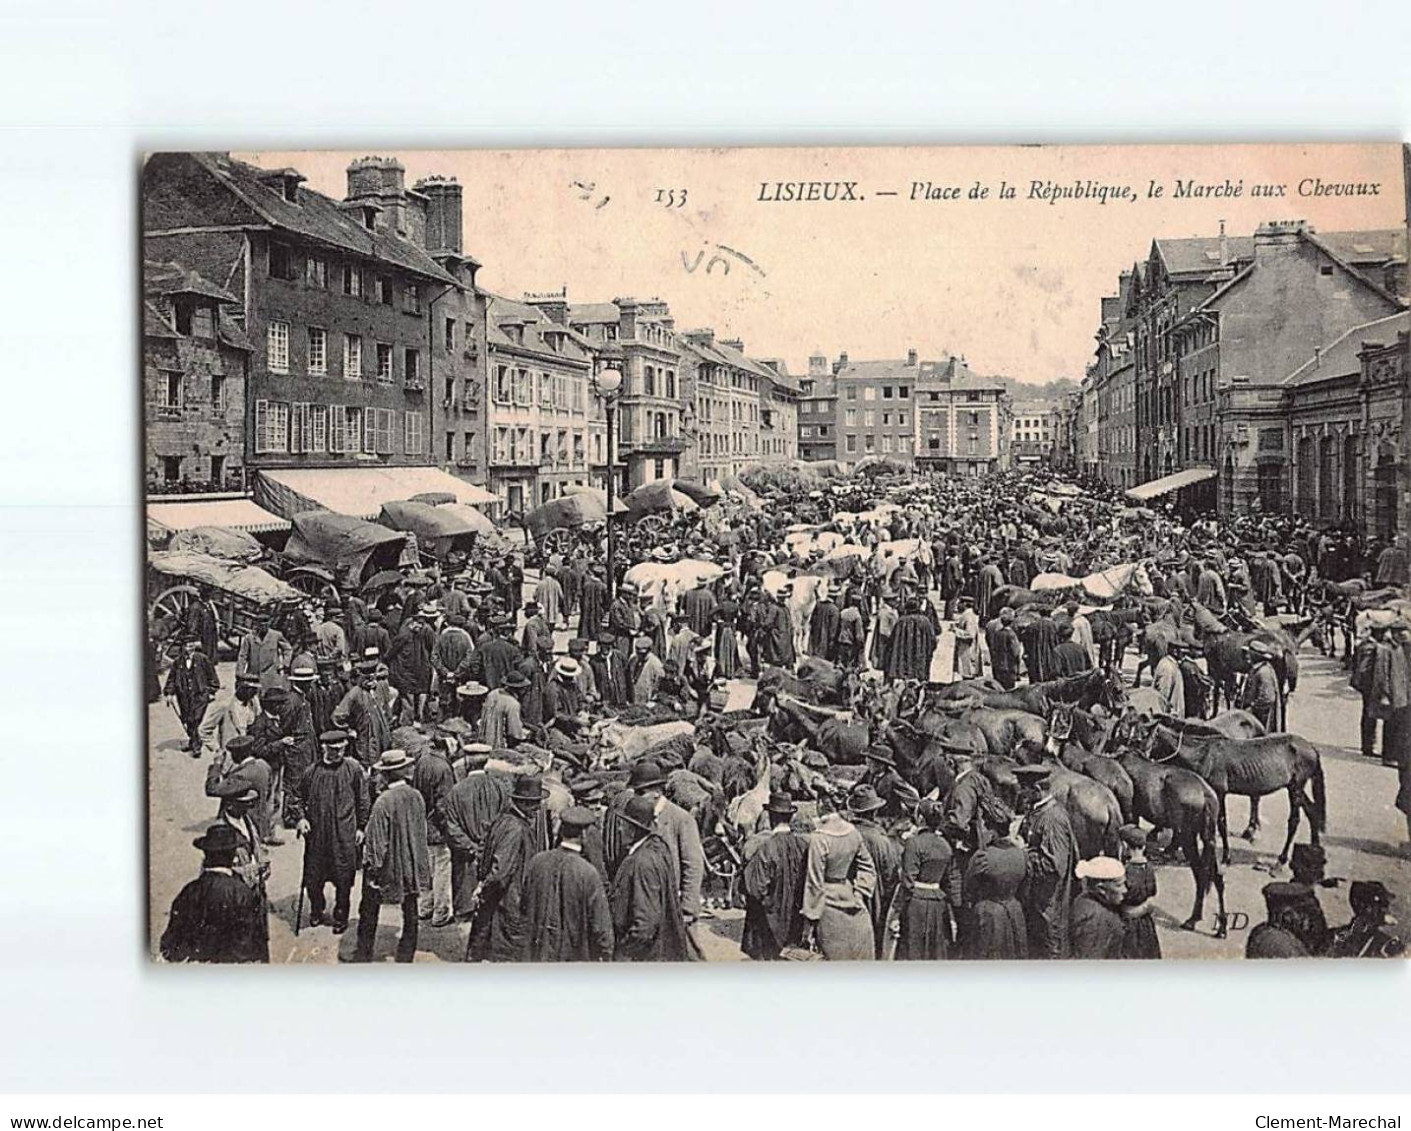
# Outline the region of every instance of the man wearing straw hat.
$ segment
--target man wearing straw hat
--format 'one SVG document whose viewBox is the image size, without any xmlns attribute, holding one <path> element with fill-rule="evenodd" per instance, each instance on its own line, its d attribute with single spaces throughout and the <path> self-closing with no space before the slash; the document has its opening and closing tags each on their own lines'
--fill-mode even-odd
<svg viewBox="0 0 1411 1131">
<path fill-rule="evenodd" d="M 409 782 L 415 763 L 404 749 L 387 749 L 371 769 L 383 775 L 389 784 L 372 805 L 363 843 L 363 879 L 357 931 L 357 942 L 353 962 L 372 961 L 381 907 L 386 903 L 400 904 L 402 912 L 402 931 L 396 951 L 396 962 L 411 963 L 418 944 L 418 900 L 421 892 L 430 888 L 432 879 L 427 853 L 427 831 L 425 806 L 422 796 Z"/>
</svg>

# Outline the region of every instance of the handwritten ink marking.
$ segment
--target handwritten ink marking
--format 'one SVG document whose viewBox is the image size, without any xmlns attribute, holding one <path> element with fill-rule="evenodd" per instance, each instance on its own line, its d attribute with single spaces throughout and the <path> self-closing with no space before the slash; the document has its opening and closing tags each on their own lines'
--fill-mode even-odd
<svg viewBox="0 0 1411 1131">
<path fill-rule="evenodd" d="M 694 262 L 689 262 L 686 250 L 682 250 L 681 255 L 683 266 L 688 273 L 692 273 L 699 265 L 704 256 L 704 251 L 698 251 Z"/>
</svg>

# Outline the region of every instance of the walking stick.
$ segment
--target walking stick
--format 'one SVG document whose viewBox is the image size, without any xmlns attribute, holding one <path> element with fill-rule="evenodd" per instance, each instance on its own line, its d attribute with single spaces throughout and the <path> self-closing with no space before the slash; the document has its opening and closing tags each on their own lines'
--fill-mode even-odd
<svg viewBox="0 0 1411 1131">
<path fill-rule="evenodd" d="M 300 934 L 302 915 L 306 886 L 304 880 L 305 871 L 304 866 L 307 853 L 307 842 L 300 834 L 299 839 L 304 841 L 299 878 L 299 892 L 296 911 L 295 938 Z"/>
</svg>

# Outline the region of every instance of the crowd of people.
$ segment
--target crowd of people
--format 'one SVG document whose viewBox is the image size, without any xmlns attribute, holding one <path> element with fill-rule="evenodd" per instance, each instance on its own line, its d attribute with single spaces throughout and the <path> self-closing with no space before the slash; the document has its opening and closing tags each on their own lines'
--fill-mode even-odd
<svg viewBox="0 0 1411 1131">
<path fill-rule="evenodd" d="M 744 905 L 742 952 L 751 959 L 1158 958 L 1155 866 L 1171 834 L 1130 804 L 1095 845 L 1070 814 L 1076 776 L 1064 744 L 1092 729 L 1100 758 L 1132 705 L 1185 727 L 1208 723 L 1223 699 L 1269 735 L 1284 731 L 1296 675 L 1287 659 L 1305 641 L 1342 657 L 1363 700 L 1362 752 L 1394 766 L 1411 842 L 1411 626 L 1394 605 L 1410 581 L 1405 543 L 1363 546 L 1353 531 L 1321 531 L 1281 515 L 1218 520 L 1126 505 L 1100 487 L 1012 473 L 979 479 L 807 481 L 756 506 L 736 498 L 619 532 L 611 559 L 599 532 L 582 532 L 526 568 L 524 553 L 474 553 L 453 568 L 405 568 L 399 582 L 369 592 L 348 588 L 277 622 L 266 618 L 239 642 L 230 696 L 220 689 L 216 611 L 199 601 L 189 608 L 160 691 L 180 719 L 192 757 L 209 759 L 205 787 L 219 813 L 196 843 L 205 865 L 174 903 L 159 950 L 170 961 L 268 961 L 268 853 L 297 839 L 303 859 L 296 929 L 357 930 L 351 961 L 374 960 L 381 905 L 401 906 L 397 961 L 412 961 L 422 929 L 465 924 L 467 961 L 658 961 L 702 958 L 720 906 Z M 1386 888 L 1371 881 L 1353 884 L 1353 922 L 1330 930 L 1319 906 L 1314 844 L 1294 845 L 1294 880 L 1265 886 L 1268 918 L 1248 939 L 1251 956 L 1397 953 Z M 634 579 L 640 563 L 692 567 L 701 584 L 645 584 Z M 669 738 L 625 753 L 604 737 L 605 722 L 644 735 L 666 726 Z M 1135 650 L 1139 664 L 1136 689 L 1121 677 L 1123 657 Z"/>
</svg>

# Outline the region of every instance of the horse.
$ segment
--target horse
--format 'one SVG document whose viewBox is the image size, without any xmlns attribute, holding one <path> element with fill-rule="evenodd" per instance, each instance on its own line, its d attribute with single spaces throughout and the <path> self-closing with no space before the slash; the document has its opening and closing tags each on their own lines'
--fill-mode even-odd
<svg viewBox="0 0 1411 1131">
<path fill-rule="evenodd" d="M 995 587 L 991 595 L 991 608 L 1009 607 L 1015 610 L 1034 607 L 1053 609 L 1060 595 L 1057 591 L 1036 591 L 1023 587 L 1012 585 L 1001 585 Z"/>
<path fill-rule="evenodd" d="M 810 748 L 823 754 L 831 764 L 856 765 L 863 763 L 870 741 L 869 725 L 849 713 L 841 713 L 813 707 L 789 696 L 781 694 L 771 697 L 769 712 L 769 734 L 781 741 L 805 741 Z"/>
<path fill-rule="evenodd" d="M 1043 718 L 1026 711 L 987 708 L 970 701 L 951 701 L 922 712 L 917 722 L 920 728 L 929 733 L 939 733 L 948 718 L 955 718 L 977 727 L 985 739 L 988 752 L 995 756 L 1010 756 L 1021 741 L 1029 740 L 1042 745 L 1047 733 L 1047 727 Z"/>
<path fill-rule="evenodd" d="M 1287 790 L 1290 808 L 1286 839 L 1277 861 L 1281 865 L 1286 864 L 1299 823 L 1301 811 L 1307 811 L 1311 832 L 1311 843 L 1316 846 L 1326 826 L 1326 786 L 1318 749 L 1300 736 L 1281 733 L 1245 740 L 1187 735 L 1158 723 L 1152 727 L 1148 752 L 1154 762 L 1174 758 L 1180 765 L 1199 774 L 1212 786 L 1219 800 L 1219 825 L 1223 849 L 1223 863 L 1230 863 L 1226 805 L 1226 796 L 1231 793 L 1253 799 L 1283 789 Z M 1252 807 L 1250 824 L 1243 836 L 1251 840 L 1258 831 L 1257 810 Z M 1312 799 L 1304 790 L 1311 781 Z"/>
<path fill-rule="evenodd" d="M 1092 778 L 1107 787 L 1117 799 L 1125 823 L 1130 821 L 1133 801 L 1133 784 L 1127 772 L 1112 758 L 1103 753 L 1114 726 L 1102 727 L 1093 716 L 1078 708 L 1064 705 L 1055 708 L 1049 722 L 1048 752 L 1067 768 Z"/>
<path fill-rule="evenodd" d="M 1052 765 L 1048 786 L 1056 802 L 1063 805 L 1068 814 L 1081 860 L 1100 855 L 1118 856 L 1120 852 L 1119 830 L 1124 822 L 1123 814 L 1117 798 L 1109 788 L 1083 773 L 1071 769 L 1059 762 L 1048 762 L 1049 752 L 1045 747 L 1022 742 L 1016 752 L 1021 765 Z"/>
<path fill-rule="evenodd" d="M 1172 843 L 1179 846 L 1191 870 L 1195 885 L 1195 900 L 1191 914 L 1182 925 L 1185 930 L 1194 930 L 1202 918 L 1205 897 L 1212 884 L 1217 894 L 1218 906 L 1216 938 L 1227 937 L 1227 915 L 1224 896 L 1224 881 L 1216 854 L 1216 830 L 1223 820 L 1221 801 L 1212 787 L 1197 773 L 1175 765 L 1158 764 L 1128 748 L 1116 758 L 1134 786 L 1132 814 L 1135 819 L 1145 819 L 1157 828 L 1169 828 L 1172 832 Z"/>
<path fill-rule="evenodd" d="M 1097 668 L 1079 674 L 1015 688 L 1010 691 L 978 692 L 983 706 L 1001 710 L 1019 710 L 1047 718 L 1055 703 L 1075 703 L 1086 709 L 1100 703 L 1112 710 L 1124 699 L 1122 689 L 1114 683 L 1113 678 L 1105 669 Z"/>
<path fill-rule="evenodd" d="M 1296 690 L 1299 672 L 1298 645 L 1289 634 L 1278 628 L 1266 627 L 1254 632 L 1228 631 L 1207 639 L 1204 645 L 1204 655 L 1212 685 L 1212 710 L 1218 711 L 1221 691 L 1225 693 L 1227 706 L 1233 706 L 1236 694 L 1236 675 L 1249 671 L 1250 665 L 1244 648 L 1256 639 L 1273 646 L 1277 654 L 1272 662 L 1283 691 L 1284 700 Z"/>
</svg>

